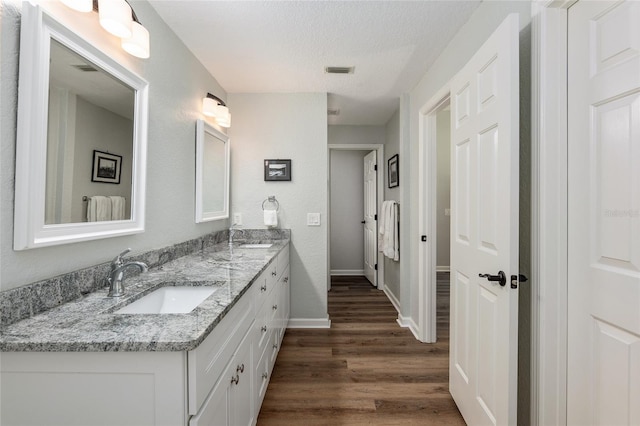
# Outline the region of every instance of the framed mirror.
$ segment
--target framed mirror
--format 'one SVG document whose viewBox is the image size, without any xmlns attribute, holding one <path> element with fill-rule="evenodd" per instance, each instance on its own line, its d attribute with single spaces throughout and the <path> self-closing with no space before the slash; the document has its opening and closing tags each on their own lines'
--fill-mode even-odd
<svg viewBox="0 0 640 426">
<path fill-rule="evenodd" d="M 229 217 L 229 192 L 230 160 L 230 142 L 227 136 L 202 120 L 197 120 L 196 127 L 196 188 L 195 217 L 196 223 L 225 219 Z"/>
<path fill-rule="evenodd" d="M 22 12 L 16 163 L 14 236 L 14 250 L 20 250 L 144 232 L 146 157 L 148 111 L 148 83 L 57 20 L 39 6 L 24 2 Z"/>
</svg>

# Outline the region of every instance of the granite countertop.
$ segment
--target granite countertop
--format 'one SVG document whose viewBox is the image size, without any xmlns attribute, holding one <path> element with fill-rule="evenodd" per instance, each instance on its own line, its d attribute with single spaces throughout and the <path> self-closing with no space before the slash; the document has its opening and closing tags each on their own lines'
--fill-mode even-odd
<svg viewBox="0 0 640 426">
<path fill-rule="evenodd" d="M 289 240 L 273 240 L 270 248 L 242 248 L 238 243 L 231 247 L 226 243 L 218 244 L 167 263 L 161 267 L 125 280 L 126 295 L 119 298 L 107 297 L 107 287 L 43 313 L 5 327 L 0 335 L 0 352 L 30 351 L 50 352 L 145 351 L 187 351 L 196 348 L 208 335 L 253 283 L 258 276 L 276 257 Z M 116 310 L 165 285 L 192 285 L 217 287 L 216 291 L 189 314 L 114 314 Z"/>
</svg>

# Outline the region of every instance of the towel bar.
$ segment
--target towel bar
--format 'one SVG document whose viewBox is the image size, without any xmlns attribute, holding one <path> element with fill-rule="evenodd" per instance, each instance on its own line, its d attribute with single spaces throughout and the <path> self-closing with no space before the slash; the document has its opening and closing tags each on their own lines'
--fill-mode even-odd
<svg viewBox="0 0 640 426">
<path fill-rule="evenodd" d="M 274 203 L 276 207 L 276 211 L 279 211 L 279 203 L 276 199 L 275 196 L 270 196 L 262 202 L 262 209 L 265 210 L 265 204 L 269 202 L 270 203 Z"/>
</svg>

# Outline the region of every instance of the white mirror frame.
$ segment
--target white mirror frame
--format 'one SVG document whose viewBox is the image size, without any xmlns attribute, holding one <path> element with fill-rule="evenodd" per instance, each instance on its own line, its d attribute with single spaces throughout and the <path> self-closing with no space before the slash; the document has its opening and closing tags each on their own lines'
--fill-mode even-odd
<svg viewBox="0 0 640 426">
<path fill-rule="evenodd" d="M 229 137 L 212 126 L 203 120 L 199 119 L 196 124 L 196 175 L 195 218 L 196 223 L 225 219 L 229 218 L 229 192 L 230 170 L 230 142 Z M 224 206 L 222 211 L 204 211 L 204 193 L 203 189 L 204 159 L 204 146 L 206 133 L 221 141 L 225 144 L 224 154 L 225 156 L 224 163 L 225 167 L 223 188 L 224 192 Z"/>
<path fill-rule="evenodd" d="M 16 157 L 14 235 L 14 250 L 21 250 L 132 234 L 144 232 L 145 211 L 146 157 L 148 114 L 148 83 L 58 21 L 40 7 L 23 1 L 22 12 Z M 130 220 L 45 225 L 45 211 L 47 136 L 50 42 L 52 38 L 88 60 L 133 89 L 135 93 L 132 175 L 131 216 Z"/>
</svg>

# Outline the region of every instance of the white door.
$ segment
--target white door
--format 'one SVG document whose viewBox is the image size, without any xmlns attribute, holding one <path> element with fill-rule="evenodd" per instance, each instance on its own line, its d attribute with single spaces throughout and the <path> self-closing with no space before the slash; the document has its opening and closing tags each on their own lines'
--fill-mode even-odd
<svg viewBox="0 0 640 426">
<path fill-rule="evenodd" d="M 377 286 L 377 275 L 376 271 L 377 257 L 377 182 L 376 151 L 372 151 L 364 157 L 364 269 L 366 278 L 375 286 Z"/>
<path fill-rule="evenodd" d="M 451 165 L 452 207 L 451 230 L 451 286 L 450 391 L 466 422 L 473 425 L 497 424 L 516 425 L 518 300 L 517 282 L 511 285 L 511 274 L 518 275 L 519 183 L 519 25 L 518 16 L 513 14 L 504 21 L 451 82 L 451 132 L 452 144 Z M 489 274 L 499 278 L 499 271 L 505 274 L 506 281 L 502 283 L 483 278 L 478 274 Z"/>
<path fill-rule="evenodd" d="M 568 364 L 567 421 L 573 425 L 640 425 L 640 1 L 608 2 L 579 1 L 569 9 L 568 72 L 568 181 Z"/>
</svg>

